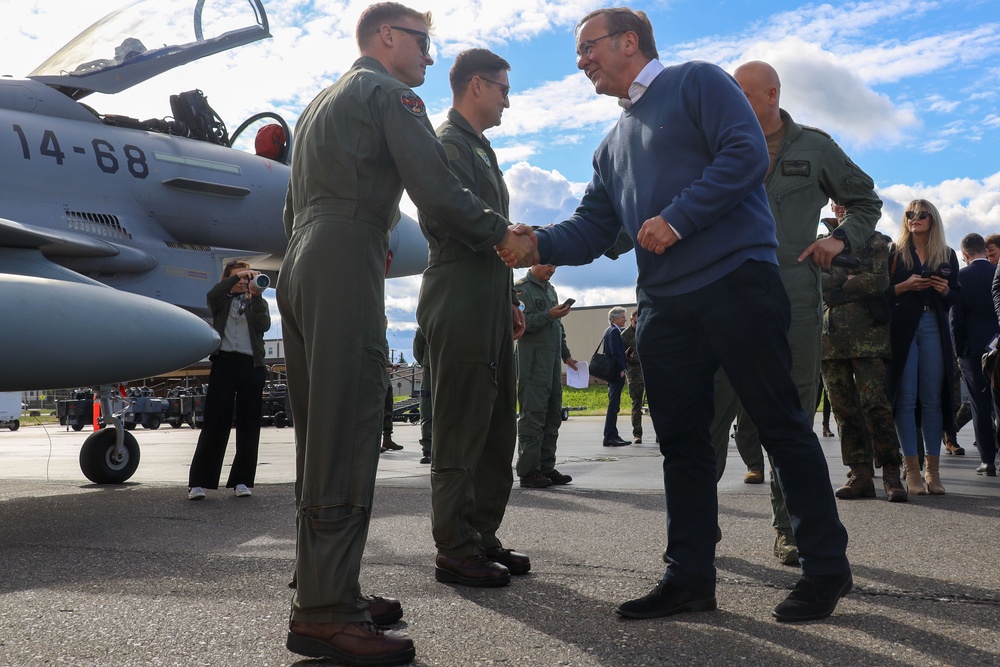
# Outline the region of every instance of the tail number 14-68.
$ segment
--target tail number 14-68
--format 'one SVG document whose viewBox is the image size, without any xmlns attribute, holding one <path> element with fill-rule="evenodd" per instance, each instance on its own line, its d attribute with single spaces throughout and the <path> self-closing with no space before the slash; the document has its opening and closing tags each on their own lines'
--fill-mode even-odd
<svg viewBox="0 0 1000 667">
<path fill-rule="evenodd" d="M 121 162 L 112 144 L 106 140 L 94 138 L 90 143 L 98 168 L 105 173 L 114 174 L 118 172 L 121 166 Z M 149 169 L 144 151 L 137 146 L 127 143 L 122 149 L 126 168 L 133 177 L 143 179 L 149 175 Z M 57 165 L 63 165 L 67 155 L 61 148 L 55 133 L 51 130 L 44 130 L 38 151 L 40 155 L 54 159 Z M 20 125 L 15 124 L 12 129 L 19 138 L 23 158 L 27 160 L 32 159 L 26 134 Z M 81 146 L 72 146 L 73 153 L 86 154 L 86 148 Z"/>
</svg>

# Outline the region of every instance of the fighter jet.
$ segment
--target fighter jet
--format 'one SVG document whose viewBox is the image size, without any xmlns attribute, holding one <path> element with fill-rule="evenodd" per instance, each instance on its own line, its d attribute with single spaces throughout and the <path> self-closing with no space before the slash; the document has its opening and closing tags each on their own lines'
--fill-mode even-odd
<svg viewBox="0 0 1000 667">
<path fill-rule="evenodd" d="M 287 123 L 274 112 L 255 114 L 231 133 L 197 88 L 169 96 L 170 116 L 145 120 L 97 112 L 80 101 L 93 91 L 112 95 L 193 60 L 271 37 L 262 0 L 208 0 L 185 0 L 189 8 L 176 13 L 177 0 L 139 0 L 98 20 L 24 78 L 0 78 L 0 246 L 0 335 L 6 353 L 0 371 L 0 391 L 99 386 L 107 427 L 88 438 L 81 452 L 81 468 L 96 483 L 121 483 L 131 476 L 139 462 L 138 444 L 111 413 L 111 397 L 118 382 L 170 372 L 204 358 L 218 347 L 218 334 L 207 324 L 206 292 L 219 280 L 225 262 L 245 258 L 256 268 L 274 273 L 280 266 L 286 244 L 282 216 L 293 134 Z M 418 274 L 426 264 L 426 244 L 414 219 L 402 215 L 392 233 L 389 277 Z M 233 147 L 243 131 L 263 120 L 272 121 L 257 134 L 254 154 Z"/>
</svg>

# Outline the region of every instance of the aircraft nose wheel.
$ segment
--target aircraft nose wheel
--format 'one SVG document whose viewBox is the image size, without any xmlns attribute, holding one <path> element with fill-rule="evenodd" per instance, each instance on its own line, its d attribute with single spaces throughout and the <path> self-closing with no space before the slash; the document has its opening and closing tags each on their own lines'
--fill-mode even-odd
<svg viewBox="0 0 1000 667">
<path fill-rule="evenodd" d="M 92 434 L 85 440 L 80 453 L 80 465 L 83 473 L 88 479 L 97 484 L 120 484 L 128 480 L 134 473 L 139 465 L 140 453 L 136 438 L 127 431 L 123 431 L 123 440 L 124 452 L 120 455 L 115 454 L 115 428 L 106 428 Z"/>
</svg>

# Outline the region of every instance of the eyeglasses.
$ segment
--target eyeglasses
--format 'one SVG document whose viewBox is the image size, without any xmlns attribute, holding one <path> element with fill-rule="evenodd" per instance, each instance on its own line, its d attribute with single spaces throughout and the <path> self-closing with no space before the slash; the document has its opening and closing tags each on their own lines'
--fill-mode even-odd
<svg viewBox="0 0 1000 667">
<path fill-rule="evenodd" d="M 388 25 L 392 29 L 399 30 L 412 35 L 416 37 L 418 46 L 420 47 L 423 55 L 428 55 L 430 50 L 431 42 L 429 34 L 426 32 L 416 30 L 396 25 Z M 375 32 L 380 32 L 380 29 Z"/>
<path fill-rule="evenodd" d="M 489 79 L 480 75 L 476 75 L 482 80 L 495 85 L 499 87 L 502 98 L 507 99 L 511 87 L 507 84 Z"/>
<path fill-rule="evenodd" d="M 905 216 L 907 220 L 912 220 L 915 218 L 919 220 L 924 220 L 930 217 L 932 217 L 930 213 L 926 211 L 921 211 L 918 213 L 914 211 L 910 210 L 905 212 Z"/>
<path fill-rule="evenodd" d="M 578 56 L 582 57 L 589 58 L 593 49 L 595 44 L 600 41 L 609 37 L 615 36 L 621 33 L 621 31 L 616 31 L 591 40 L 581 42 L 577 49 Z"/>
</svg>

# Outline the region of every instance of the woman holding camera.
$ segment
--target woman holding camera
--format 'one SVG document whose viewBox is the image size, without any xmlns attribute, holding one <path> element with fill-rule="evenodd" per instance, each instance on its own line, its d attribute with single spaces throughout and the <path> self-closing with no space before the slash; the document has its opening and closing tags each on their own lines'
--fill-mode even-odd
<svg viewBox="0 0 1000 667">
<path fill-rule="evenodd" d="M 250 497 L 254 483 L 259 446 L 262 393 L 266 377 L 263 336 L 271 324 L 268 305 L 261 294 L 267 282 L 257 279 L 261 274 L 244 261 L 233 261 L 225 266 L 222 279 L 206 294 L 213 325 L 222 338 L 220 348 L 210 357 L 211 367 L 205 405 L 204 421 L 189 473 L 189 500 L 205 499 L 205 489 L 218 489 L 224 457 L 235 416 L 236 438 L 236 452 L 226 486 L 233 489 L 236 497 Z"/>
<path fill-rule="evenodd" d="M 942 222 L 937 207 L 923 199 L 911 201 L 907 206 L 901 221 L 899 234 L 888 258 L 891 285 L 886 291 L 891 307 L 890 339 L 892 356 L 888 371 L 887 390 L 904 459 L 905 480 L 910 494 L 945 494 L 938 474 L 942 432 L 951 426 L 955 412 L 951 391 L 954 362 L 948 323 L 949 308 L 958 301 L 958 262 L 956 252 L 947 246 Z M 917 447 L 917 429 L 918 419 L 926 450 L 925 481 L 920 475 Z"/>
</svg>

